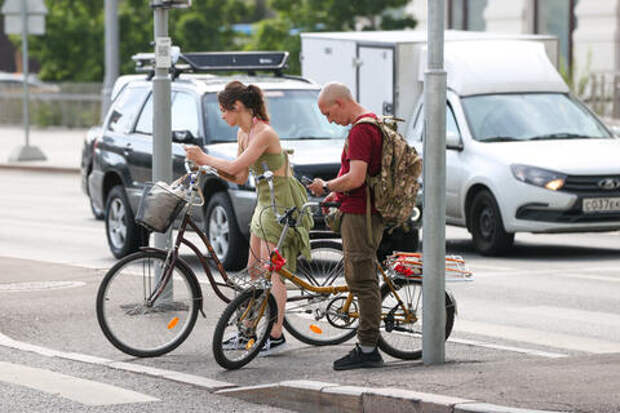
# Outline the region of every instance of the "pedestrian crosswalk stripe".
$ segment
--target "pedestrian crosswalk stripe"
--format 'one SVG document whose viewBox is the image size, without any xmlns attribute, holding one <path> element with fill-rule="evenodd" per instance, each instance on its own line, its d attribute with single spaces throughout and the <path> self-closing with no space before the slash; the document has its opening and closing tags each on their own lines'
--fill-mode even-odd
<svg viewBox="0 0 620 413">
<path fill-rule="evenodd" d="M 599 354 L 620 352 L 620 342 L 614 342 L 593 338 L 552 332 L 521 327 L 515 327 L 490 323 L 460 319 L 455 325 L 455 332 L 463 332 L 497 338 L 564 349 Z"/>
<path fill-rule="evenodd" d="M 43 392 L 59 396 L 90 406 L 98 406 L 131 403 L 137 403 L 159 401 L 159 399 L 140 393 L 107 384 L 66 375 L 38 368 L 4 362 L 0 362 L 0 381 L 30 388 Z"/>
</svg>

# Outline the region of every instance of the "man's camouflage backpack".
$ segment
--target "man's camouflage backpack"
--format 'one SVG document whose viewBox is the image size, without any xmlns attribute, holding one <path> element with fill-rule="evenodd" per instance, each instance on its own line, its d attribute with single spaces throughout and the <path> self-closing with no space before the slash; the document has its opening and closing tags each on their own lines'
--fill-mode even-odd
<svg viewBox="0 0 620 413">
<path fill-rule="evenodd" d="M 378 127 L 382 134 L 381 167 L 378 175 L 366 177 L 367 189 L 367 222 L 369 241 L 371 238 L 370 227 L 370 190 L 374 194 L 375 206 L 388 228 L 392 230 L 401 225 L 408 220 L 416 203 L 416 198 L 419 187 L 418 179 L 422 171 L 422 159 L 413 147 L 409 146 L 403 136 L 397 132 L 397 121 L 404 120 L 390 116 L 385 116 L 378 119 L 371 117 L 363 117 L 354 124 L 369 123 Z"/>
</svg>

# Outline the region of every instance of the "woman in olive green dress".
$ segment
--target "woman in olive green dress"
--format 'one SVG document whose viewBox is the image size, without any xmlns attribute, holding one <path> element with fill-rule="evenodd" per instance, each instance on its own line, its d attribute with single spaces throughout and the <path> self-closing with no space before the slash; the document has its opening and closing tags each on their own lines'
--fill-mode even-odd
<svg viewBox="0 0 620 413">
<path fill-rule="evenodd" d="M 261 89 L 254 85 L 247 86 L 238 81 L 231 81 L 218 95 L 222 119 L 231 127 L 239 126 L 237 137 L 238 147 L 238 157 L 232 161 L 222 159 L 206 154 L 197 146 L 185 146 L 187 159 L 201 165 L 208 165 L 234 176 L 233 183 L 242 184 L 247 181 L 251 169 L 256 174 L 263 174 L 265 164 L 274 174 L 274 189 L 277 209 L 279 213 L 294 206 L 300 207 L 307 199 L 306 190 L 291 172 L 286 151 L 281 147 L 280 140 L 274 129 L 269 124 L 269 119 Z M 275 248 L 283 227 L 277 221 L 271 205 L 270 191 L 267 182 L 262 181 L 257 184 L 257 203 L 251 222 L 248 268 L 252 269 L 258 260 L 268 260 L 270 252 Z M 314 224 L 309 213 L 302 217 L 298 231 L 289 231 L 280 251 L 286 260 L 286 267 L 291 271 L 295 271 L 297 256 L 301 253 L 310 259 L 309 231 Z M 267 355 L 280 351 L 287 345 L 282 330 L 286 299 L 286 290 L 283 280 L 278 276 L 272 276 L 272 291 L 278 306 L 278 319 L 272 329 L 270 336 L 260 354 Z M 249 338 L 241 337 L 233 337 L 224 342 L 225 348 L 233 348 L 244 347 Z"/>
</svg>

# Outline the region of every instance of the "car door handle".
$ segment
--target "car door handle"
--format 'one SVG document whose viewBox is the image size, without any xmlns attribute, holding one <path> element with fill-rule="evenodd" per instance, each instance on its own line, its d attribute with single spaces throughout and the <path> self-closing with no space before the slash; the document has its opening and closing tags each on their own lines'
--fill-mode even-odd
<svg viewBox="0 0 620 413">
<path fill-rule="evenodd" d="M 127 143 L 124 148 L 123 151 L 125 154 L 129 154 L 129 153 L 133 152 L 133 150 L 132 143 Z"/>
</svg>

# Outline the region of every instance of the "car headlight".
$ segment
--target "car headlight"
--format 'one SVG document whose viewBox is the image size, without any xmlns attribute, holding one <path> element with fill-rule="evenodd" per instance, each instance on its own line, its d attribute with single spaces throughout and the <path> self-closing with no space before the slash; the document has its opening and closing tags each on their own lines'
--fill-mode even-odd
<svg viewBox="0 0 620 413">
<path fill-rule="evenodd" d="M 564 186 L 566 175 L 560 173 L 526 165 L 516 164 L 511 165 L 511 170 L 515 178 L 520 181 L 533 185 L 556 191 L 560 189 Z"/>
</svg>

